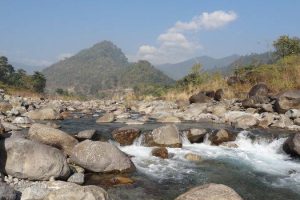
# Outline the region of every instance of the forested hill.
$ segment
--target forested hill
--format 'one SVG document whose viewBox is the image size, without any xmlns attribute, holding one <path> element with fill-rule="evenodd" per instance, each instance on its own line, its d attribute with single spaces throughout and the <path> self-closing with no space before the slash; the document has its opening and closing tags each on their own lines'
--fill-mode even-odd
<svg viewBox="0 0 300 200">
<path fill-rule="evenodd" d="M 120 89 L 128 87 L 133 87 L 137 84 L 142 84 L 140 83 L 166 85 L 171 83 L 174 81 L 160 71 L 154 68 L 151 64 L 147 62 L 129 63 L 126 57 L 120 48 L 119 48 L 110 41 L 103 41 L 90 48 L 81 51 L 77 54 L 71 57 L 57 63 L 47 68 L 43 72 L 47 79 L 47 90 L 54 91 L 59 88 L 81 94 L 96 94 L 104 90 L 115 89 Z"/>
</svg>

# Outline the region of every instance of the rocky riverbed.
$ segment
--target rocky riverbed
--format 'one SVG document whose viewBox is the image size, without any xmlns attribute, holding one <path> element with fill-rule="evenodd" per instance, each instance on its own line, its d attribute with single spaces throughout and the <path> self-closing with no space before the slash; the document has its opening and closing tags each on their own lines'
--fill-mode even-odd
<svg viewBox="0 0 300 200">
<path fill-rule="evenodd" d="M 300 199 L 300 164 L 299 160 L 300 150 L 300 91 L 290 91 L 276 95 L 270 95 L 266 85 L 260 84 L 251 89 L 247 99 L 222 100 L 222 93 L 201 92 L 191 97 L 189 102 L 145 101 L 104 100 L 78 101 L 67 101 L 18 97 L 7 95 L 4 91 L 0 90 L 0 134 L 0 164 L 1 176 L 0 195 L 2 199 L 150 199 L 181 199 Z"/>
</svg>

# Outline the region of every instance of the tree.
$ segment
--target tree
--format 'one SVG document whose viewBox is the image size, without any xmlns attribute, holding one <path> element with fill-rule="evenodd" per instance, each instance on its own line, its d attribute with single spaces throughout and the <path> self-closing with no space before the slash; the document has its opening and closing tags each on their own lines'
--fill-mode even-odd
<svg viewBox="0 0 300 200">
<path fill-rule="evenodd" d="M 191 70 L 191 74 L 198 75 L 200 75 L 202 68 L 202 64 L 198 63 L 193 65 Z"/>
<path fill-rule="evenodd" d="M 275 55 L 279 57 L 279 58 L 283 58 L 287 56 L 300 54 L 300 39 L 296 37 L 291 38 L 287 35 L 282 35 L 284 36 L 280 36 L 277 40 L 273 42 L 273 45 L 275 49 Z"/>
<path fill-rule="evenodd" d="M 32 86 L 34 91 L 39 93 L 43 93 L 46 85 L 46 81 L 45 76 L 41 73 L 36 71 L 36 73 L 35 71 L 32 77 L 33 86 Z"/>
<path fill-rule="evenodd" d="M 2 56 L 0 58 L 0 81 L 7 82 L 9 78 L 9 77 L 13 72 L 14 74 L 14 70 L 13 66 L 8 63 L 8 59 L 6 57 Z"/>
</svg>

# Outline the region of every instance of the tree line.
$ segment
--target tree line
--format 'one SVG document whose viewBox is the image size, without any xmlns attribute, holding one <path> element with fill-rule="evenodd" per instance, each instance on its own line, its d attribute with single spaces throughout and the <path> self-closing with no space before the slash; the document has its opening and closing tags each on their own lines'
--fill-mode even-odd
<svg viewBox="0 0 300 200">
<path fill-rule="evenodd" d="M 7 57 L 3 56 L 0 56 L 0 82 L 5 85 L 12 86 L 22 89 L 28 89 L 35 92 L 42 93 L 43 93 L 46 85 L 46 80 L 45 76 L 41 73 L 37 71 L 32 75 L 28 75 L 25 70 L 21 69 L 16 70 L 11 64 L 9 64 Z"/>
</svg>

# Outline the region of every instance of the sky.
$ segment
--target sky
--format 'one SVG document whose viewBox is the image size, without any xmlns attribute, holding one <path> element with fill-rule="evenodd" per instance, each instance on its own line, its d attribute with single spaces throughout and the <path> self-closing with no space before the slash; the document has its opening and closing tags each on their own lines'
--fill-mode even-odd
<svg viewBox="0 0 300 200">
<path fill-rule="evenodd" d="M 281 35 L 285 34 L 300 37 L 300 28 L 299 24 L 300 14 L 300 1 L 295 0 L 173 0 L 68 0 L 0 0 L 0 55 L 5 55 L 12 61 L 34 66 L 47 66 L 60 60 L 73 55 L 83 49 L 91 47 L 96 43 L 105 40 L 110 40 L 121 48 L 130 61 L 134 61 L 145 58 L 155 64 L 174 63 L 198 56 L 204 55 L 219 58 L 235 54 L 244 55 L 252 53 L 259 53 L 272 50 L 272 42 Z"/>
</svg>

